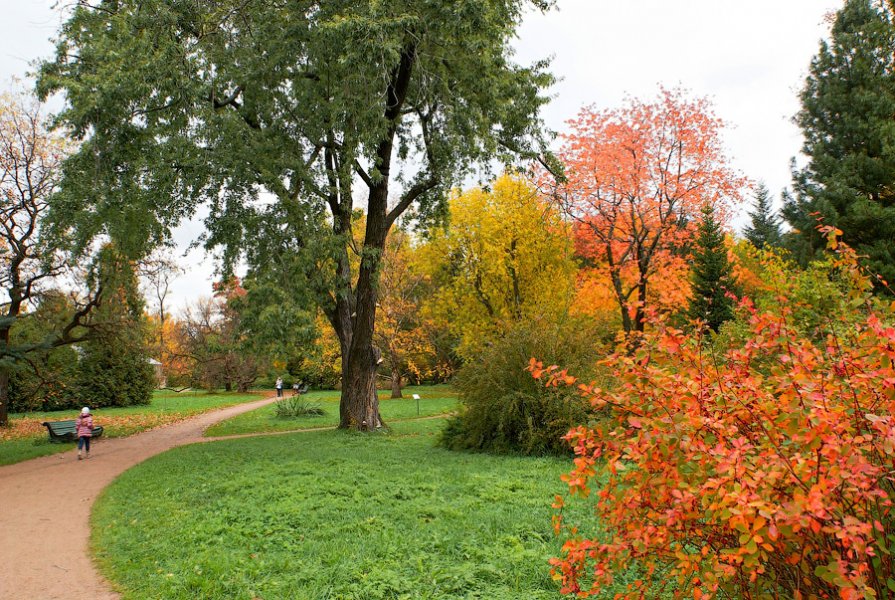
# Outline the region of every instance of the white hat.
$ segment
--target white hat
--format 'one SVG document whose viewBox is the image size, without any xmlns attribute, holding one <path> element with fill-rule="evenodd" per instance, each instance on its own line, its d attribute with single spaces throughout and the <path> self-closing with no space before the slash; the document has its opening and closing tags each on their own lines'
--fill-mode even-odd
<svg viewBox="0 0 895 600">
<path fill-rule="evenodd" d="M 82 415 L 86 415 L 90 413 L 90 409 L 86 406 L 81 409 L 81 413 Z"/>
</svg>

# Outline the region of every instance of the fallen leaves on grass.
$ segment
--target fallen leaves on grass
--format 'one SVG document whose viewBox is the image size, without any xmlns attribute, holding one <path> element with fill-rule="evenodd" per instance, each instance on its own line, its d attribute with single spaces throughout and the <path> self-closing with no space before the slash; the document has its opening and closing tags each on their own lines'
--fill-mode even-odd
<svg viewBox="0 0 895 600">
<path fill-rule="evenodd" d="M 96 425 L 103 426 L 105 437 L 122 437 L 150 429 L 184 420 L 196 413 L 150 413 L 146 414 L 126 415 L 94 415 Z M 41 437 L 47 433 L 42 423 L 46 418 L 38 418 L 24 417 L 11 419 L 8 427 L 0 428 L 0 441 Z M 67 417 L 60 416 L 59 418 L 49 420 L 61 420 Z"/>
<path fill-rule="evenodd" d="M 20 419 L 11 419 L 8 427 L 0 428 L 0 441 L 35 437 L 46 431 L 41 424 L 42 420 L 30 418 L 24 418 Z"/>
</svg>

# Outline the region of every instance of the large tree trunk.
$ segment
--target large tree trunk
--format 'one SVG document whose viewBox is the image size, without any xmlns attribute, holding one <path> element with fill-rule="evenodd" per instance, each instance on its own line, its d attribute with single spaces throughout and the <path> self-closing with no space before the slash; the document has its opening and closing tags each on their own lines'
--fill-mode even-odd
<svg viewBox="0 0 895 600">
<path fill-rule="evenodd" d="M 0 426 L 4 426 L 8 424 L 8 416 L 9 390 L 10 374 L 7 368 L 0 368 Z"/>
<path fill-rule="evenodd" d="M 340 427 L 368 431 L 383 427 L 376 390 L 376 372 L 381 356 L 373 347 L 379 267 L 387 233 L 386 203 L 387 199 L 387 176 L 383 182 L 371 190 L 362 257 L 357 281 L 355 309 L 351 319 L 352 331 L 348 353 L 343 355 L 343 382 L 340 406 Z"/>
<path fill-rule="evenodd" d="M 339 427 L 367 431 L 377 429 L 384 426 L 379 413 L 378 397 L 376 391 L 376 372 L 372 344 L 364 347 L 355 346 L 347 367 L 343 369 L 344 378 L 342 390 L 341 404 L 345 407 Z"/>
<path fill-rule="evenodd" d="M 0 367 L 0 426 L 8 425 L 9 405 L 9 395 L 10 371 L 8 367 Z M 9 350 L 10 329 L 7 327 L 0 330 L 0 341 L 4 354 Z"/>
<path fill-rule="evenodd" d="M 384 425 L 380 417 L 376 389 L 377 363 L 380 357 L 373 347 L 373 335 L 375 323 L 376 297 L 375 280 L 378 275 L 379 257 L 365 257 L 360 268 L 357 289 L 357 298 L 350 342 L 347 353 L 343 353 L 343 377 L 340 407 L 340 427 L 366 431 L 377 429 Z"/>
<path fill-rule="evenodd" d="M 393 368 L 391 371 L 391 398 L 393 399 L 402 398 L 402 375 L 399 369 Z"/>
<path fill-rule="evenodd" d="M 379 172 L 376 180 L 367 176 L 369 191 L 366 219 L 366 227 L 355 294 L 354 309 L 347 321 L 337 305 L 336 319 L 343 330 L 351 328 L 350 341 L 345 334 L 339 334 L 343 347 L 343 377 L 340 407 L 340 427 L 368 431 L 383 427 L 376 390 L 376 371 L 382 355 L 373 346 L 379 267 L 391 223 L 388 210 L 388 191 L 394 138 L 400 123 L 402 107 L 410 85 L 410 77 L 416 57 L 416 47 L 412 44 L 405 48 L 388 84 L 386 94 L 385 118 L 390 127 L 377 146 L 375 166 Z M 401 213 L 426 187 L 421 187 L 402 199 L 399 205 Z M 349 223 L 350 215 L 350 210 L 339 219 L 343 225 Z M 336 302 L 343 306 L 351 301 L 342 300 Z"/>
</svg>

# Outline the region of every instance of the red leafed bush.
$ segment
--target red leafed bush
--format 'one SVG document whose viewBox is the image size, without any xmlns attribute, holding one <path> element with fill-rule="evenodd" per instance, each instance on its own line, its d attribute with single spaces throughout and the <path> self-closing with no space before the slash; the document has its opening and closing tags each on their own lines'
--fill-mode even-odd
<svg viewBox="0 0 895 600">
<path fill-rule="evenodd" d="M 716 356 L 709 345 L 668 327 L 646 335 L 634 355 L 616 354 L 603 363 L 614 372 L 617 384 L 611 391 L 574 383 L 566 372 L 532 361 L 530 371 L 556 385 L 578 385 L 595 407 L 612 407 L 614 418 L 592 426 L 573 429 L 566 436 L 576 455 L 573 471 L 564 477 L 572 496 L 591 498 L 599 525 L 563 522 L 564 497 L 556 496 L 554 525 L 565 540 L 561 557 L 553 559 L 554 576 L 561 581 L 563 592 L 583 597 L 600 595 L 619 573 L 642 572 L 642 578 L 628 586 L 623 598 L 653 598 L 665 593 L 694 598 L 895 598 L 895 330 L 873 314 L 817 345 L 790 328 L 787 308 L 775 314 L 760 314 L 744 302 L 744 310 L 751 311 L 747 341 Z"/>
</svg>

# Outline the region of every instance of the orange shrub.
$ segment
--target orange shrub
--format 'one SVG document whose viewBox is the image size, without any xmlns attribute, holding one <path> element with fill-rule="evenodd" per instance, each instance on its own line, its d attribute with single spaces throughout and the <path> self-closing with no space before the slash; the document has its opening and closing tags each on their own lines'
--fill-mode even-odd
<svg viewBox="0 0 895 600">
<path fill-rule="evenodd" d="M 583 597 L 599 595 L 617 575 L 634 567 L 643 571 L 642 579 L 629 585 L 623 598 L 651 598 L 673 590 L 676 597 L 711 598 L 891 598 L 895 593 L 895 366 L 895 330 L 874 313 L 818 345 L 800 336 L 788 322 L 789 312 L 784 306 L 777 314 L 759 312 L 745 302 L 751 336 L 719 357 L 704 340 L 686 337 L 681 331 L 661 327 L 645 336 L 635 355 L 616 354 L 602 362 L 613 371 L 617 384 L 612 391 L 579 384 L 564 371 L 532 361 L 530 371 L 556 385 L 577 385 L 595 407 L 612 407 L 614 417 L 591 427 L 577 427 L 566 435 L 576 454 L 574 468 L 565 478 L 571 496 L 590 499 L 599 523 L 569 524 L 562 517 L 568 497 L 556 497 L 554 527 L 565 539 L 561 556 L 551 561 L 563 592 Z"/>
</svg>

